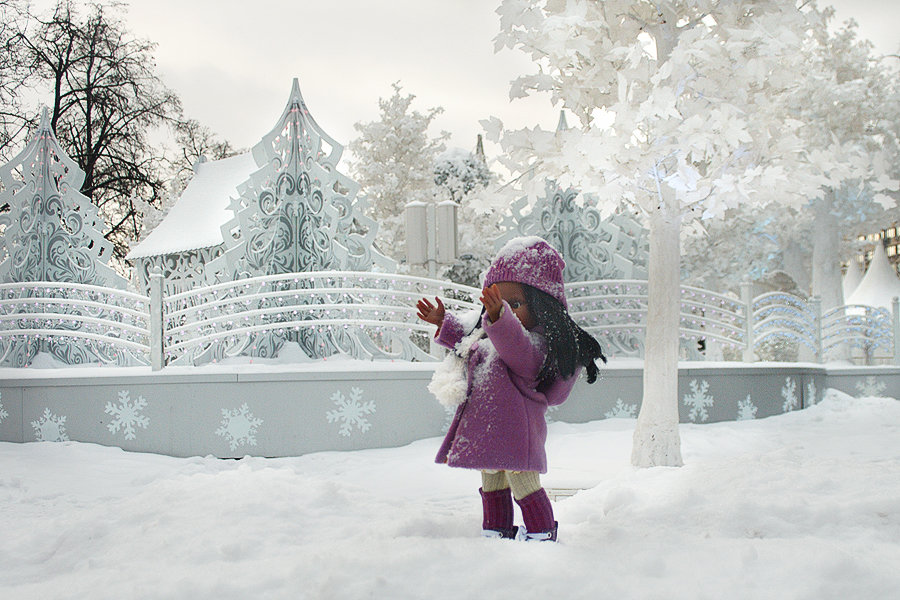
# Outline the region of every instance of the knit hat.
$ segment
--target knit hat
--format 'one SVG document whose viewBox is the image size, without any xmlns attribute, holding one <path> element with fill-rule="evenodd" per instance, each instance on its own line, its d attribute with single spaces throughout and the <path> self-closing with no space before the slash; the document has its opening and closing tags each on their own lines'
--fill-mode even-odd
<svg viewBox="0 0 900 600">
<path fill-rule="evenodd" d="M 563 278 L 565 263 L 560 253 L 539 236 L 512 238 L 500 249 L 485 276 L 484 286 L 488 287 L 498 282 L 516 282 L 529 285 L 553 296 L 567 308 Z"/>
</svg>

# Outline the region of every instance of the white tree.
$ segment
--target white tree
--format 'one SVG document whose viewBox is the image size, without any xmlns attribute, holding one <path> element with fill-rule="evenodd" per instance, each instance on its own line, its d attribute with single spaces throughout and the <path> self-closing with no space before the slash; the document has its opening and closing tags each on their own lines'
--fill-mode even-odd
<svg viewBox="0 0 900 600">
<path fill-rule="evenodd" d="M 720 292 L 740 293 L 740 286 L 744 281 L 757 282 L 775 271 L 784 269 L 781 241 L 778 235 L 780 223 L 772 211 L 754 210 L 759 207 L 747 205 L 727 211 L 724 219 L 711 221 L 703 224 L 703 228 L 688 232 L 682 238 L 682 283 Z"/>
<path fill-rule="evenodd" d="M 434 167 L 434 180 L 441 190 L 445 192 L 449 199 L 460 204 L 467 196 L 478 189 L 487 187 L 494 179 L 486 163 L 483 154 L 473 153 L 460 148 L 450 148 L 437 157 Z"/>
<path fill-rule="evenodd" d="M 824 27 L 812 38 L 806 50 L 808 69 L 794 97 L 792 112 L 803 124 L 801 133 L 806 149 L 807 168 L 818 170 L 823 183 L 805 209 L 807 219 L 811 220 L 812 293 L 821 298 L 823 310 L 843 305 L 841 279 L 842 250 L 855 243 L 856 234 L 890 217 L 884 210 L 895 206 L 895 200 L 885 193 L 897 191 L 898 136 L 900 132 L 900 97 L 894 74 L 873 56 L 871 43 L 857 39 L 856 24 L 851 20 L 834 35 L 829 35 Z M 826 11 L 826 17 L 831 18 L 831 11 Z"/>
<path fill-rule="evenodd" d="M 429 136 L 428 129 L 434 119 L 444 110 L 440 107 L 431 108 L 424 114 L 410 108 L 415 95 L 401 95 L 402 85 L 394 83 L 392 97 L 379 99 L 380 119 L 367 123 L 356 123 L 354 127 L 361 135 L 347 145 L 354 158 L 349 164 L 350 174 L 360 185 L 369 202 L 369 215 L 380 224 L 377 237 L 383 251 L 398 259 L 405 255 L 404 206 L 411 201 L 434 202 L 436 191 L 433 169 L 436 155 L 444 150 L 444 141 L 449 138 L 449 133 L 443 132 L 435 138 Z"/>
<path fill-rule="evenodd" d="M 799 213 L 771 207 L 739 207 L 726 224 L 713 224 L 685 251 L 686 267 L 693 279 L 721 281 L 731 288 L 748 273 L 723 269 L 728 260 L 738 256 L 749 274 L 759 276 L 764 270 L 783 269 L 804 287 L 802 292 L 820 297 L 825 310 L 842 305 L 841 264 L 861 250 L 856 236 L 885 227 L 897 216 L 889 210 L 896 202 L 884 192 L 896 191 L 898 147 L 900 98 L 893 71 L 872 55 L 872 44 L 857 39 L 855 22 L 849 22 L 833 36 L 824 25 L 832 15 L 829 8 L 821 27 L 815 28 L 803 48 L 808 69 L 789 100 L 790 112 L 802 125 L 799 133 L 804 142 L 804 170 L 816 172 L 823 183 Z M 780 190 L 763 190 L 762 194 L 780 194 Z"/>
<path fill-rule="evenodd" d="M 650 229 L 649 299 L 642 406 L 634 436 L 632 462 L 637 466 L 682 465 L 678 427 L 677 375 L 679 351 L 679 238 L 683 223 L 699 218 L 720 218 L 728 208 L 755 200 L 754 191 L 781 183 L 784 194 L 778 199 L 798 203 L 805 187 L 818 183 L 789 172 L 799 148 L 791 120 L 784 118 L 780 99 L 795 83 L 801 72 L 799 47 L 808 19 L 816 14 L 782 1 L 651 0 L 506 0 L 500 5 L 501 28 L 496 47 L 519 48 L 531 54 L 539 72 L 513 81 L 511 97 L 544 91 L 578 118 L 581 126 L 557 133 L 537 129 L 506 132 L 501 137 L 511 168 L 521 172 L 534 171 L 538 185 L 545 176 L 596 195 L 601 212 L 611 214 L 623 199 L 645 212 Z M 494 118 L 483 124 L 495 141 L 499 139 L 503 123 Z"/>
</svg>

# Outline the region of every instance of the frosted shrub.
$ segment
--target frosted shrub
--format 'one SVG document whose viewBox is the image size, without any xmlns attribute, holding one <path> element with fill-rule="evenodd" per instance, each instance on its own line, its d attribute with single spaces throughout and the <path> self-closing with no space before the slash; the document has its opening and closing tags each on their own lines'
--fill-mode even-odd
<svg viewBox="0 0 900 600">
<path fill-rule="evenodd" d="M 755 353 L 760 361 L 789 362 L 795 362 L 798 360 L 799 348 L 800 343 L 785 336 L 773 336 L 758 344 L 755 348 Z"/>
</svg>

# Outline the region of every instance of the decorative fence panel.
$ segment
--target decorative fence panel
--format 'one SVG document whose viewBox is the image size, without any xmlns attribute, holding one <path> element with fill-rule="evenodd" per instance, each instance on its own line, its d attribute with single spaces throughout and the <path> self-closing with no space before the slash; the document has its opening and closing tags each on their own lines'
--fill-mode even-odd
<svg viewBox="0 0 900 600">
<path fill-rule="evenodd" d="M 0 365 L 24 367 L 41 351 L 66 364 L 150 365 L 156 370 L 168 364 L 196 365 L 238 356 L 275 357 L 289 344 L 295 344 L 311 359 L 342 355 L 359 359 L 436 360 L 443 354 L 432 343 L 433 326 L 417 319 L 415 304 L 420 297 L 441 297 L 450 311 L 480 311 L 479 289 L 438 280 L 403 275 L 367 272 L 325 271 L 248 278 L 166 296 L 161 293 L 161 280 L 149 297 L 112 288 L 66 283 L 13 283 L 0 285 Z M 900 311 L 896 302 L 892 312 L 863 306 L 846 306 L 821 314 L 818 302 L 780 293 L 739 298 L 687 286 L 681 288 L 681 357 L 692 360 L 797 360 L 798 346 L 809 360 L 851 359 L 865 364 L 891 362 L 899 365 Z M 642 357 L 646 332 L 647 282 L 642 280 L 604 280 L 566 285 L 572 317 L 597 338 L 610 357 Z M 771 358 L 773 343 L 795 349 L 792 358 Z"/>
<path fill-rule="evenodd" d="M 895 364 L 899 364 L 895 345 L 900 343 L 900 326 L 896 304 L 894 308 L 894 317 L 885 310 L 862 305 L 848 305 L 825 312 L 821 318 L 821 350 L 819 354 L 824 360 L 846 358 L 848 348 L 852 356 L 856 350 L 867 365 L 876 359 L 887 359 L 893 357 Z"/>
<path fill-rule="evenodd" d="M 647 297 L 647 282 L 643 280 L 603 280 L 567 284 L 567 294 L 573 319 L 596 337 L 606 352 L 613 356 L 642 357 L 646 331 Z M 706 290 L 683 286 L 681 292 L 680 334 L 682 351 L 686 358 L 702 360 L 710 354 L 713 344 L 723 348 L 741 349 L 745 346 L 746 323 L 746 308 L 740 301 Z"/>
<path fill-rule="evenodd" d="M 72 365 L 95 363 L 123 366 L 149 364 L 149 299 L 144 296 L 114 288 L 72 283 L 29 282 L 0 284 L 0 366 L 27 367 L 39 352 L 46 352 L 61 362 Z"/>
<path fill-rule="evenodd" d="M 761 351 L 765 345 L 784 343 L 791 345 L 803 346 L 816 357 L 821 354 L 820 336 L 818 332 L 819 309 L 816 301 L 809 302 L 791 294 L 775 292 L 764 294 L 755 298 L 751 305 L 753 336 L 753 350 Z"/>
<path fill-rule="evenodd" d="M 363 272 L 325 271 L 250 278 L 198 289 L 167 297 L 164 304 L 166 363 L 197 364 L 239 355 L 267 357 L 276 355 L 287 342 L 296 342 L 308 357 L 319 358 L 341 354 L 363 359 L 390 358 L 405 360 L 431 360 L 429 339 L 434 327 L 417 319 L 415 304 L 419 298 L 441 296 L 450 310 L 476 310 L 476 289 L 445 282 L 409 276 Z"/>
</svg>

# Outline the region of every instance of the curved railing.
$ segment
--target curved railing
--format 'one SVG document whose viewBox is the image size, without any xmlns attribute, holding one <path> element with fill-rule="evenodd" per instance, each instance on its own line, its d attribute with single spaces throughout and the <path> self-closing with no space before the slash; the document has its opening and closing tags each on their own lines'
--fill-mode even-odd
<svg viewBox="0 0 900 600">
<path fill-rule="evenodd" d="M 0 364 L 7 366 L 28 366 L 39 352 L 46 352 L 64 364 L 95 363 L 121 365 L 149 364 L 149 303 L 147 297 L 118 289 L 83 284 L 54 282 L 0 283 Z"/>
<path fill-rule="evenodd" d="M 817 308 L 810 302 L 791 294 L 779 292 L 771 292 L 760 295 L 754 299 L 751 306 L 753 329 L 753 345 L 755 350 L 767 341 L 782 339 L 805 346 L 814 353 L 819 352 L 817 329 Z"/>
<path fill-rule="evenodd" d="M 705 345 L 712 341 L 720 346 L 734 349 L 743 348 L 746 343 L 747 313 L 746 306 L 738 299 L 727 295 L 688 286 L 681 286 L 681 326 L 682 338 L 698 343 L 702 341 Z"/>
<path fill-rule="evenodd" d="M 599 281 L 570 283 L 566 285 L 566 291 L 570 313 L 573 319 L 598 339 L 605 352 L 611 356 L 641 356 L 643 352 L 646 324 L 647 304 L 647 282 L 642 280 L 603 280 Z"/>
<path fill-rule="evenodd" d="M 338 353 L 360 358 L 394 358 L 404 360 L 434 360 L 429 353 L 429 339 L 434 327 L 417 319 L 415 305 L 421 297 L 441 296 L 450 310 L 473 310 L 475 289 L 447 282 L 411 276 L 365 272 L 327 271 L 257 277 L 205 287 L 167 297 L 164 302 L 165 344 L 167 362 L 194 364 L 245 354 L 264 357 L 275 356 L 286 343 L 297 343 L 307 356 L 319 358 Z"/>
<path fill-rule="evenodd" d="M 0 365 L 27 367 L 39 352 L 46 352 L 65 364 L 99 363 L 121 365 L 150 364 L 156 369 L 168 364 L 199 364 L 237 356 L 275 357 L 287 345 L 296 344 L 306 357 L 321 358 L 337 354 L 366 359 L 435 360 L 439 355 L 432 342 L 433 327 L 417 319 L 415 305 L 419 297 L 441 297 L 450 311 L 480 310 L 479 289 L 428 278 L 385 273 L 331 271 L 274 275 L 227 282 L 163 297 L 160 275 L 149 297 L 121 290 L 88 285 L 44 282 L 0 284 Z M 898 362 L 894 340 L 900 336 L 900 319 L 887 311 L 864 306 L 845 306 L 820 314 L 818 302 L 783 293 L 767 293 L 752 299 L 747 290 L 741 298 L 683 285 L 680 295 L 680 328 L 682 358 L 755 360 L 752 354 L 774 340 L 808 348 L 808 355 L 819 361 L 848 358 Z M 598 338 L 607 356 L 643 356 L 648 300 L 646 280 L 602 280 L 566 284 L 571 317 Z M 732 349 L 727 357 L 714 347 Z"/>
<path fill-rule="evenodd" d="M 571 315 L 576 322 L 597 337 L 606 352 L 613 356 L 643 356 L 648 301 L 647 282 L 643 280 L 600 280 L 596 281 L 571 283 L 566 285 Z M 738 348 L 743 346 L 746 327 L 745 307 L 739 300 L 703 289 L 681 286 L 680 334 L 684 354 L 691 358 L 700 358 L 700 348 L 714 342 L 724 347 Z"/>
<path fill-rule="evenodd" d="M 894 336 L 892 332 L 892 317 L 887 310 L 861 305 L 847 305 L 825 312 L 821 319 L 821 354 L 824 360 L 846 358 L 846 349 L 860 349 L 868 361 L 877 356 L 888 357 L 895 355 Z"/>
</svg>

